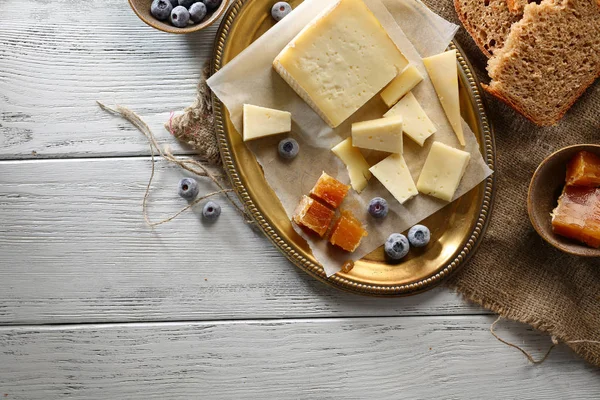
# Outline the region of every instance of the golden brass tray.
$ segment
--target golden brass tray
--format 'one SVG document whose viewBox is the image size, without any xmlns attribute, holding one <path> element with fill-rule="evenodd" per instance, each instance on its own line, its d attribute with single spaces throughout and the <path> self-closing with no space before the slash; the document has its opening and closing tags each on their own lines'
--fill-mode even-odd
<svg viewBox="0 0 600 400">
<path fill-rule="evenodd" d="M 362 294 L 385 296 L 409 295 L 427 290 L 438 284 L 467 261 L 477 248 L 487 227 L 491 213 L 495 189 L 495 173 L 462 197 L 426 219 L 423 223 L 432 229 L 432 242 L 422 251 L 412 250 L 400 265 L 385 264 L 382 246 L 354 264 L 354 268 L 348 273 L 339 273 L 327 278 L 323 269 L 311 254 L 308 244 L 294 230 L 280 202 L 265 180 L 262 170 L 251 151 L 247 148 L 236 131 L 223 104 L 213 95 L 216 131 L 224 166 L 234 189 L 242 203 L 268 238 L 297 266 L 318 279 L 338 288 Z M 212 75 L 274 25 L 270 13 L 273 0 L 235 0 L 224 16 L 216 37 L 211 71 Z M 482 154 L 490 168 L 495 169 L 495 149 L 493 133 L 486 116 L 479 85 L 462 51 L 456 44 L 452 43 L 450 48 L 457 48 L 460 80 L 460 99 L 462 115 L 477 137 Z M 291 1 L 294 8 L 301 0 Z"/>
</svg>

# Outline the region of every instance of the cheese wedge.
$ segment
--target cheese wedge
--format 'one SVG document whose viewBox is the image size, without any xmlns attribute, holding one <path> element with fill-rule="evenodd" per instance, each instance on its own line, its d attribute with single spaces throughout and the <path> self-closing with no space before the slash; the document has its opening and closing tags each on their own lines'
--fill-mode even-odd
<svg viewBox="0 0 600 400">
<path fill-rule="evenodd" d="M 247 141 L 277 134 L 291 131 L 291 113 L 287 112 L 248 104 L 244 104 L 243 109 L 243 140 Z"/>
<path fill-rule="evenodd" d="M 421 74 L 414 65 L 409 65 L 393 80 L 388 85 L 380 94 L 387 106 L 390 107 L 405 95 L 424 79 Z"/>
<path fill-rule="evenodd" d="M 411 198 L 417 195 L 418 191 L 416 187 L 404 158 L 401 154 L 392 154 L 369 169 L 371 173 L 378 179 L 395 198 L 402 204 Z"/>
<path fill-rule="evenodd" d="M 346 166 L 350 177 L 351 185 L 356 192 L 360 193 L 367 185 L 368 181 L 372 176 L 369 170 L 369 165 L 358 148 L 353 147 L 351 138 L 347 138 L 335 146 L 331 150 Z"/>
<path fill-rule="evenodd" d="M 423 62 L 427 70 L 435 89 L 442 106 L 460 144 L 465 147 L 465 143 L 460 112 L 458 85 L 458 75 L 456 57 L 456 50 L 453 50 L 423 59 Z"/>
<path fill-rule="evenodd" d="M 273 62 L 273 67 L 281 76 L 314 111 L 331 127 L 336 127 L 349 117 L 382 89 L 402 70 L 407 66 L 408 62 L 388 35 L 377 19 L 362 0 L 340 0 L 313 20 L 283 49 Z"/>
<path fill-rule="evenodd" d="M 434 142 L 427 157 L 417 183 L 417 187 L 420 192 L 439 198 L 446 201 L 451 201 L 455 193 L 464 174 L 470 159 L 470 154 L 464 151 L 456 149 L 439 142 Z"/>
<path fill-rule="evenodd" d="M 413 92 L 409 92 L 393 107 L 383 116 L 386 118 L 397 116 L 402 116 L 403 122 L 403 131 L 407 136 L 421 146 L 423 146 L 426 139 L 438 130 L 437 129 L 420 105 L 412 93 Z"/>
<path fill-rule="evenodd" d="M 402 132 L 403 120 L 401 116 L 392 116 L 394 117 L 384 118 L 368 121 L 360 122 L 352 124 L 352 140 L 353 146 L 358 147 L 394 153 L 403 153 L 403 143 Z"/>
</svg>

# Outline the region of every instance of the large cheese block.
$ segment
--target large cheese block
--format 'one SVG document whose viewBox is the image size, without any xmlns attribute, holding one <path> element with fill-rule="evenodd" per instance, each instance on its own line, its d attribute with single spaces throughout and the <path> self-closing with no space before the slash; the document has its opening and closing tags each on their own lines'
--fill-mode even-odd
<svg viewBox="0 0 600 400">
<path fill-rule="evenodd" d="M 347 138 L 332 148 L 331 150 L 346 166 L 350 177 L 351 185 L 356 192 L 360 193 L 367 185 L 368 181 L 372 176 L 369 170 L 369 165 L 364 157 L 358 148 L 352 146 L 352 138 Z"/>
<path fill-rule="evenodd" d="M 384 87 L 406 67 L 408 62 L 388 35 L 377 19 L 362 0 L 340 0 L 313 20 L 283 49 L 273 62 L 274 68 L 281 76 L 315 111 L 329 126 L 336 127 L 348 118 Z"/>
<path fill-rule="evenodd" d="M 386 118 L 398 116 L 402 116 L 403 122 L 403 131 L 407 136 L 421 146 L 423 146 L 426 139 L 438 130 L 437 129 L 420 105 L 413 94 L 409 92 L 393 107 L 383 116 Z"/>
<path fill-rule="evenodd" d="M 243 141 L 252 140 L 272 135 L 291 131 L 291 113 L 284 111 L 277 110 L 248 104 L 244 104 L 243 109 Z"/>
<path fill-rule="evenodd" d="M 392 154 L 369 169 L 371 173 L 378 179 L 395 198 L 402 204 L 419 193 L 412 178 L 411 174 L 403 156 L 400 154 Z"/>
<path fill-rule="evenodd" d="M 417 187 L 420 192 L 439 198 L 446 201 L 451 201 L 460 182 L 464 174 L 470 159 L 469 153 L 446 145 L 440 142 L 434 142 L 431 148 L 417 182 Z"/>
<path fill-rule="evenodd" d="M 423 77 L 414 65 L 410 65 L 403 70 L 395 79 L 391 81 L 388 85 L 380 94 L 383 100 L 389 108 L 394 105 L 394 104 L 411 90 L 419 83 L 423 80 Z"/>
<path fill-rule="evenodd" d="M 403 137 L 402 133 L 403 121 L 402 117 L 398 115 L 392 117 L 360 122 L 352 124 L 352 140 L 353 146 L 387 152 L 396 153 L 403 153 Z"/>
<path fill-rule="evenodd" d="M 456 58 L 456 50 L 453 50 L 423 59 L 423 62 L 427 70 L 446 115 L 455 133 L 460 144 L 464 147 L 465 143 L 462 125 L 462 119 L 460 113 L 458 82 L 458 74 Z"/>
</svg>

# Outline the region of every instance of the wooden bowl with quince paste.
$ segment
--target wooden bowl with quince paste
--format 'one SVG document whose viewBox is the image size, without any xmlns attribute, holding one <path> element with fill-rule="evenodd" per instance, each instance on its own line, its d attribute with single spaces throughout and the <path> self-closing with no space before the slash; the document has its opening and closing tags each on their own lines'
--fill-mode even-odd
<svg viewBox="0 0 600 400">
<path fill-rule="evenodd" d="M 539 166 L 534 173 L 530 184 L 527 203 L 529 216 L 533 227 L 547 243 L 564 252 L 574 255 L 588 257 L 600 257 L 600 249 L 596 249 L 574 240 L 555 234 L 552 228 L 552 213 L 565 185 L 566 169 L 569 162 L 579 151 L 586 151 L 600 156 L 600 145 L 588 144 L 582 144 L 566 147 L 555 152 L 546 158 Z"/>
</svg>

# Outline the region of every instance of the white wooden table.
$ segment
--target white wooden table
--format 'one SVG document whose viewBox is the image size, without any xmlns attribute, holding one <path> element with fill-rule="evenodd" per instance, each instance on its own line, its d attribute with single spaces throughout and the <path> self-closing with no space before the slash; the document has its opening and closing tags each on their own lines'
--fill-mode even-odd
<svg viewBox="0 0 600 400">
<path fill-rule="evenodd" d="M 188 36 L 165 35 L 144 25 L 130 10 L 126 0 L 84 1 L 0 0 L 0 399 L 153 399 L 192 398 L 223 399 L 486 398 L 597 399 L 600 395 L 600 374 L 561 345 L 543 366 L 531 366 L 519 352 L 500 343 L 488 331 L 495 317 L 442 288 L 411 298 L 379 299 L 354 296 L 328 287 L 295 268 L 258 232 L 245 225 L 223 199 L 223 214 L 215 225 L 203 225 L 198 209 L 153 230 L 143 224 L 141 201 L 150 170 L 147 140 L 127 122 L 99 110 L 96 100 L 127 105 L 144 116 L 164 144 L 170 144 L 179 155 L 188 155 L 161 126 L 172 110 L 181 110 L 193 100 L 201 68 L 209 56 L 216 27 Z M 158 166 L 150 210 L 154 217 L 171 214 L 184 204 L 175 191 L 183 172 L 161 161 Z M 520 324 L 503 322 L 498 333 L 540 356 L 551 343 L 548 337 Z M 202 182 L 201 191 L 215 190 L 210 184 Z"/>
</svg>

